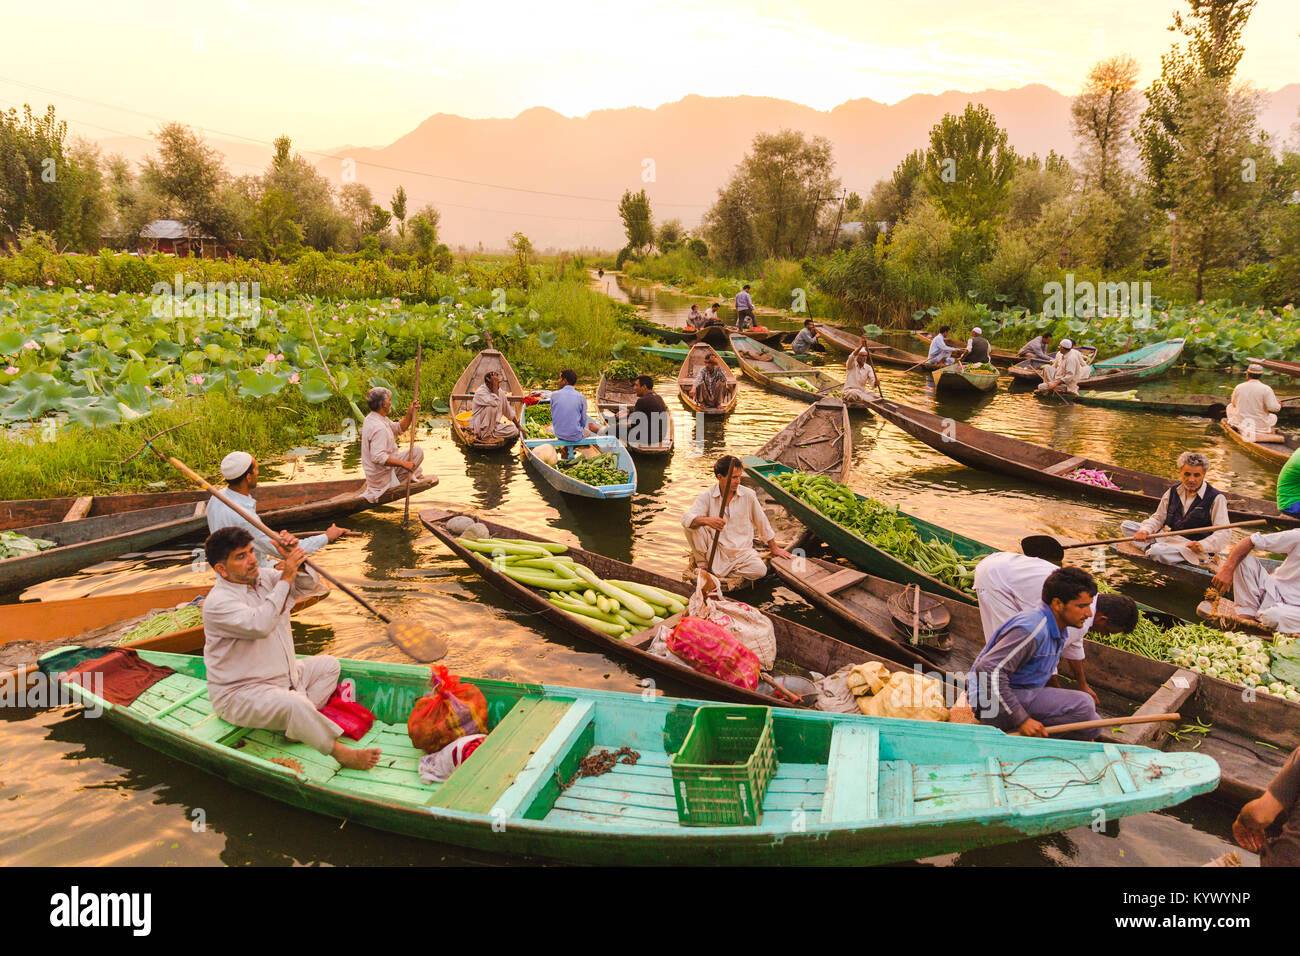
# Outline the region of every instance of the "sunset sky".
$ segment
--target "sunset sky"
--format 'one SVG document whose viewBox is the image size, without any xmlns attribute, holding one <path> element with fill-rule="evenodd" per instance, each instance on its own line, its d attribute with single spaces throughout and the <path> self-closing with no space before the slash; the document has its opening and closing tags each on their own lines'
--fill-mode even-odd
<svg viewBox="0 0 1300 956">
<path fill-rule="evenodd" d="M 149 3 L 142 0 L 48 0 L 7 6 L 0 58 L 0 107 L 54 104 L 75 131 L 91 137 L 146 136 L 163 119 L 184 121 L 212 136 L 267 141 L 286 131 L 307 148 L 388 144 L 437 111 L 473 117 L 508 117 L 539 104 L 571 116 L 603 108 L 659 105 L 689 95 L 770 95 L 825 109 L 861 96 L 891 103 L 916 93 L 1015 87 L 1036 82 L 1073 94 L 1093 61 L 1125 52 L 1139 59 L 1145 84 L 1175 36 L 1168 31 L 1175 0 L 1102 0 L 1060 5 L 1034 0 L 965 0 L 734 2 L 727 0 L 617 0 L 607 3 L 378 0 L 210 0 L 202 4 Z M 1300 79 L 1300 3 L 1262 0 L 1249 23 L 1240 76 L 1266 91 Z"/>
</svg>

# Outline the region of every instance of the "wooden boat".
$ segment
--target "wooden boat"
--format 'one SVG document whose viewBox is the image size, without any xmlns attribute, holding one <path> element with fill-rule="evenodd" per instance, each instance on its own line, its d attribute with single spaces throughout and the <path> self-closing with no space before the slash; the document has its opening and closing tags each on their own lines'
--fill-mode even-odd
<svg viewBox="0 0 1300 956">
<path fill-rule="evenodd" d="M 1211 598 L 1199 602 L 1196 610 L 1197 616 L 1204 620 L 1213 627 L 1226 631 L 1243 632 L 1261 637 L 1268 641 L 1273 640 L 1275 629 L 1263 623 L 1254 616 L 1240 612 L 1234 601 L 1225 597 Z"/>
<path fill-rule="evenodd" d="M 358 700 L 378 717 L 360 745 L 380 747 L 384 755 L 372 771 L 342 770 L 332 759 L 274 732 L 237 728 L 211 712 L 202 658 L 145 651 L 143 659 L 174 670 L 126 706 L 113 705 L 78 685 L 68 685 L 79 701 L 146 746 L 280 802 L 362 826 L 518 858 L 585 864 L 682 866 L 881 864 L 1021 839 L 1090 824 L 1101 810 L 1109 819 L 1168 807 L 1213 789 L 1220 776 L 1214 761 L 1199 753 L 1161 754 L 1134 746 L 1012 737 L 985 726 L 877 719 L 816 712 L 770 711 L 776 766 L 755 824 L 690 826 L 679 823 L 671 758 L 681 749 L 703 702 L 499 680 L 472 679 L 487 699 L 490 734 L 444 784 L 422 784 L 417 771 L 422 752 L 411 745 L 405 724 L 408 712 L 429 685 L 427 667 L 371 661 L 342 660 L 342 676 L 355 682 Z M 617 763 L 609 773 L 579 779 L 576 772 L 584 757 L 633 747 L 635 764 Z"/>
<path fill-rule="evenodd" d="M 875 365 L 903 368 L 929 372 L 938 366 L 927 364 L 927 356 L 912 353 L 868 339 L 866 344 L 870 351 Z M 861 336 L 836 327 L 818 324 L 816 328 L 819 339 L 834 351 L 847 355 L 858 347 Z"/>
<path fill-rule="evenodd" d="M 544 481 L 559 492 L 585 498 L 606 500 L 630 498 L 635 492 L 637 479 L 635 464 L 629 451 L 615 435 L 593 435 L 578 442 L 563 441 L 556 438 L 542 439 L 525 439 L 521 444 L 521 453 L 526 463 L 532 467 Z M 617 457 L 617 468 L 628 474 L 628 482 L 598 486 L 579 481 L 560 469 L 551 466 L 537 457 L 532 450 L 542 445 L 552 445 L 566 458 L 579 454 L 578 449 L 586 447 L 595 449 L 599 453 L 614 453 Z"/>
<path fill-rule="evenodd" d="M 603 412 L 607 411 L 617 415 L 619 408 L 630 409 L 637 401 L 632 380 L 613 380 L 602 374 L 596 393 L 597 408 Z M 663 440 L 655 444 L 634 444 L 626 439 L 627 428 L 620 429 L 618 437 L 633 454 L 661 456 L 671 454 L 674 442 L 674 426 L 671 413 L 665 413 L 667 434 L 660 436 Z M 653 437 L 651 434 L 640 437 Z"/>
<path fill-rule="evenodd" d="M 1222 555 L 1213 557 L 1203 565 L 1197 565 L 1184 561 L 1172 565 L 1157 561 L 1149 557 L 1132 542 L 1121 542 L 1110 546 L 1111 551 L 1134 564 L 1156 572 L 1175 580 L 1203 588 L 1208 586 L 1211 579 L 1221 566 Z M 1282 561 L 1262 557 L 1261 562 L 1270 573 L 1280 565 Z"/>
<path fill-rule="evenodd" d="M 1264 693 L 1245 704 L 1241 687 L 1087 639 L 1085 643 L 1088 681 L 1100 698 L 1099 712 L 1107 718 L 1142 713 L 1179 712 L 1187 722 L 1198 720 L 1213 724 L 1213 731 L 1195 740 L 1176 741 L 1166 734 L 1171 725 L 1142 724 L 1123 728 L 1124 734 L 1104 733 L 1101 739 L 1181 751 L 1193 747 L 1220 763 L 1223 778 L 1215 797 L 1239 803 L 1259 797 L 1291 750 L 1300 744 L 1300 705 Z M 986 643 L 978 608 L 953 599 L 931 594 L 949 613 L 948 650 L 923 645 L 913 648 L 901 642 L 887 605 L 904 585 L 857 572 L 841 564 L 807 557 L 798 565 L 786 559 L 773 560 L 773 568 L 782 580 L 815 605 L 843 621 L 863 637 L 863 647 L 894 657 L 908 656 L 925 669 L 965 678 Z"/>
<path fill-rule="evenodd" d="M 826 394 L 843 387 L 843 383 L 821 370 L 800 361 L 791 355 L 762 344 L 744 335 L 731 335 L 730 343 L 738 358 L 742 373 L 767 389 L 800 401 L 815 402 Z M 794 384 L 794 379 L 801 379 L 815 387 L 813 392 Z"/>
<path fill-rule="evenodd" d="M 752 327 L 741 333 L 756 341 L 775 349 L 780 350 L 782 346 L 790 344 L 798 333 L 794 330 L 760 330 Z"/>
<path fill-rule="evenodd" d="M 1082 392 L 1069 398 L 1073 404 L 1130 411 L 1147 411 L 1163 414 L 1202 417 L 1218 420 L 1224 417 L 1227 405 L 1224 398 L 1211 395 L 1188 395 L 1175 400 L 1140 397 L 1130 399 L 1109 397 L 1102 393 Z M 1300 424 L 1300 396 L 1281 396 L 1279 402 L 1283 408 L 1277 413 L 1279 424 Z"/>
<path fill-rule="evenodd" d="M 1252 359 L 1249 361 L 1260 365 L 1266 369 L 1295 378 L 1300 378 L 1300 362 L 1294 361 L 1273 360 L 1263 359 Z"/>
<path fill-rule="evenodd" d="M 1176 338 L 1146 346 L 1112 358 L 1093 363 L 1091 375 L 1079 383 L 1079 389 L 1110 389 L 1123 384 L 1130 384 L 1156 377 L 1175 365 L 1180 357 L 1187 341 L 1183 338 Z"/>
<path fill-rule="evenodd" d="M 747 456 L 743 460 L 746 473 L 759 487 L 808 528 L 819 539 L 863 570 L 906 584 L 918 584 L 927 592 L 974 604 L 975 596 L 938 580 L 922 570 L 906 563 L 829 518 L 810 504 L 791 494 L 774 480 L 779 475 L 793 471 L 791 467 L 755 456 Z M 899 515 L 911 523 L 923 540 L 947 542 L 962 556 L 974 560 L 995 552 L 994 548 L 900 511 Z"/>
<path fill-rule="evenodd" d="M 1232 442 L 1242 448 L 1246 454 L 1260 461 L 1278 468 L 1285 464 L 1300 445 L 1300 437 L 1278 433 L 1261 434 L 1256 436 L 1255 440 L 1248 439 L 1238 428 L 1232 425 L 1225 419 L 1219 422 L 1220 428 Z"/>
<path fill-rule="evenodd" d="M 635 662 L 640 668 L 661 673 L 707 692 L 711 697 L 745 703 L 785 704 L 780 700 L 762 692 L 767 686 L 760 682 L 758 690 L 752 691 L 650 653 L 649 649 L 660 624 L 625 639 L 611 637 L 551 605 L 540 592 L 520 584 L 494 568 L 490 560 L 483 560 L 462 546 L 444 524 L 460 512 L 430 508 L 419 515 L 423 524 L 469 567 L 512 600 L 573 635 L 609 653 Z M 846 665 L 875 660 L 896 669 L 905 665 L 867 652 L 776 615 L 764 613 L 774 625 L 777 646 L 775 672 L 807 678 L 814 672 L 828 675 Z M 571 546 L 565 553 L 600 577 L 651 585 L 680 595 L 685 602 L 694 591 L 693 585 Z M 537 536 L 473 515 L 487 527 L 492 537 L 534 540 L 545 540 Z M 670 627 L 679 619 L 676 615 L 663 622 Z"/>
<path fill-rule="evenodd" d="M 689 353 L 689 347 L 663 347 L 641 346 L 640 351 L 645 354 L 661 358 L 679 365 L 685 360 Z M 728 351 L 718 351 L 719 356 L 727 366 L 735 367 L 739 364 L 734 352 Z"/>
<path fill-rule="evenodd" d="M 721 416 L 730 414 L 736 406 L 738 399 L 738 386 L 734 375 L 723 366 L 727 380 L 722 407 L 706 408 L 696 403 L 689 393 L 692 387 L 696 373 L 704 364 L 705 356 L 711 353 L 717 355 L 713 347 L 704 343 L 696 343 L 690 350 L 678 373 L 678 387 L 680 401 L 690 410 L 700 414 Z"/>
<path fill-rule="evenodd" d="M 687 341 L 694 341 L 694 334 L 682 329 L 673 328 L 644 320 L 634 319 L 632 323 L 633 330 L 668 344 L 676 344 Z"/>
<path fill-rule="evenodd" d="M 945 392 L 985 393 L 996 390 L 999 376 L 999 372 L 971 368 L 962 363 L 956 363 L 934 370 L 931 374 L 934 382 L 936 393 Z"/>
<path fill-rule="evenodd" d="M 177 503 L 116 512 L 117 498 L 136 499 L 147 496 L 107 496 L 91 499 L 89 508 L 109 512 L 69 520 L 51 519 L 50 523 L 16 524 L 9 529 L 27 536 L 55 541 L 57 547 L 28 555 L 0 560 L 0 592 L 12 590 L 70 573 L 111 558 L 205 530 L 207 492 L 176 492 L 155 497 L 180 499 Z M 253 493 L 261 519 L 276 528 L 300 526 L 308 522 L 350 514 L 405 497 L 405 485 L 395 486 L 373 503 L 363 498 L 364 478 L 341 481 L 286 483 L 258 486 Z M 18 522 L 47 508 L 61 514 L 80 507 L 74 498 L 42 501 L 9 501 L 0 510 Z M 428 476 L 411 484 L 412 496 L 437 485 L 437 477 Z"/>
<path fill-rule="evenodd" d="M 449 402 L 452 435 L 456 442 L 470 450 L 485 452 L 507 451 L 518 439 L 518 435 L 484 441 L 476 437 L 467 426 L 468 418 L 463 424 L 459 417 L 472 411 L 473 391 L 483 383 L 486 375 L 490 372 L 496 371 L 502 375 L 502 387 L 508 395 L 508 404 L 516 413 L 520 412 L 525 391 L 512 367 L 503 354 L 491 347 L 480 351 L 465 369 L 453 387 Z"/>
<path fill-rule="evenodd" d="M 1037 365 L 1027 360 L 1019 360 L 1008 368 L 1008 372 L 1013 378 L 1013 384 L 1019 383 L 1036 385 L 1044 381 L 1039 373 L 1039 369 L 1047 366 Z M 1098 350 L 1092 346 L 1075 346 L 1075 350 L 1081 353 L 1090 366 L 1094 361 Z"/>
<path fill-rule="evenodd" d="M 1065 491 L 1070 494 L 1123 502 L 1130 505 L 1152 510 L 1175 481 L 1012 438 L 929 413 L 886 399 L 873 399 L 866 407 L 937 451 L 969 466 L 1009 475 Z M 1224 492 L 1233 521 L 1264 518 L 1275 524 L 1300 526 L 1300 519 L 1280 513 L 1273 502 Z M 1067 475 L 1079 468 L 1104 471 L 1118 488 L 1109 489 L 1070 479 Z"/>
<path fill-rule="evenodd" d="M 1004 368 L 1017 364 L 1021 359 L 1016 352 L 990 346 L 991 364 Z M 933 341 L 934 333 L 923 331 L 915 331 L 916 336 L 928 346 Z"/>
<path fill-rule="evenodd" d="M 693 330 L 689 328 L 685 330 L 690 337 L 686 340 L 710 345 L 715 349 L 726 349 L 729 336 L 738 332 L 737 328 L 733 326 L 717 325 L 712 325 Z"/>
</svg>

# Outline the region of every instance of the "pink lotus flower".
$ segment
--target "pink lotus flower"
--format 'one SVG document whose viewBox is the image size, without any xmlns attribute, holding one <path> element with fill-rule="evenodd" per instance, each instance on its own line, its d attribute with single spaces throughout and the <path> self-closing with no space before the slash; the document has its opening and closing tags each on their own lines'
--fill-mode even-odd
<svg viewBox="0 0 1300 956">
<path fill-rule="evenodd" d="M 391 300 L 393 306 L 400 306 L 401 302 L 400 298 L 394 298 Z"/>
<path fill-rule="evenodd" d="M 300 374 L 295 372 L 289 376 L 289 384 L 299 384 L 300 380 Z"/>
<path fill-rule="evenodd" d="M 10 375 L 16 375 L 19 373 L 19 369 L 15 366 L 11 365 L 5 369 L 5 374 Z"/>
<path fill-rule="evenodd" d="M 54 284 L 53 280 L 46 280 L 46 285 L 49 286 L 53 286 Z"/>
<path fill-rule="evenodd" d="M 82 284 L 82 279 L 81 281 L 78 277 L 75 281 L 75 284 L 79 284 L 78 285 Z"/>
<path fill-rule="evenodd" d="M 189 380 L 193 385 L 200 386 L 204 384 L 205 380 L 205 376 L 198 374 L 192 374 L 189 378 Z"/>
<path fill-rule="evenodd" d="M 94 287 L 93 284 L 87 284 L 85 288 L 89 291 L 94 291 Z"/>
<path fill-rule="evenodd" d="M 33 340 L 29 340 L 23 344 L 23 348 L 29 350 L 36 350 L 41 347 Z"/>
<path fill-rule="evenodd" d="M 194 336 L 192 342 L 196 345 L 200 343 L 200 337 L 198 336 Z"/>
</svg>

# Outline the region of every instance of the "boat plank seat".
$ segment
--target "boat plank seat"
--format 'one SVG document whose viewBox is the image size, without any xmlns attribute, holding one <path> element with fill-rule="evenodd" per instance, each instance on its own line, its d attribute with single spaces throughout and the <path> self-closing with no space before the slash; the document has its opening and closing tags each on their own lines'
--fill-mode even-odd
<svg viewBox="0 0 1300 956">
<path fill-rule="evenodd" d="M 845 568 L 829 575 L 816 583 L 820 590 L 829 597 L 865 579 L 868 576 L 864 573 L 851 568 Z"/>
<path fill-rule="evenodd" d="M 1149 714 L 1175 713 L 1197 691 L 1200 676 L 1195 672 L 1180 668 L 1135 711 L 1135 716 Z M 1166 735 L 1170 725 L 1164 721 L 1127 727 L 1125 742 L 1138 745 L 1151 746 Z"/>
<path fill-rule="evenodd" d="M 1077 456 L 1072 456 L 1053 465 L 1047 466 L 1042 469 L 1043 473 L 1056 476 L 1062 475 L 1074 469 L 1085 462 L 1085 458 Z"/>
<path fill-rule="evenodd" d="M 75 499 L 75 500 L 61 521 L 66 522 L 79 520 L 86 517 L 90 510 L 93 500 L 93 496 L 82 496 Z"/>
<path fill-rule="evenodd" d="M 551 778 L 551 772 L 573 750 L 593 721 L 593 704 L 536 697 L 524 697 L 518 701 L 456 773 L 438 789 L 425 806 L 487 814 L 505 811 L 507 816 L 526 811 Z"/>
<path fill-rule="evenodd" d="M 832 735 L 827 771 L 827 784 L 820 817 L 822 822 L 829 823 L 875 819 L 879 812 L 879 758 L 880 752 L 879 729 L 872 727 L 857 727 L 837 723 Z"/>
</svg>

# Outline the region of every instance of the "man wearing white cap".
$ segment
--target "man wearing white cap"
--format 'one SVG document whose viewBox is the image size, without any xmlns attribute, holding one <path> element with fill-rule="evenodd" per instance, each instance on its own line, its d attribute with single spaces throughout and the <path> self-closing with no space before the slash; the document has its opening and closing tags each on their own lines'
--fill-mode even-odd
<svg viewBox="0 0 1300 956">
<path fill-rule="evenodd" d="M 1068 338 L 1062 340 L 1058 351 L 1050 365 L 1039 371 L 1045 381 L 1037 387 L 1037 391 L 1073 394 L 1078 395 L 1078 383 L 1089 377 L 1091 369 L 1080 352 L 1074 349 L 1072 341 Z"/>
<path fill-rule="evenodd" d="M 989 342 L 982 335 L 981 327 L 974 327 L 967 345 L 965 361 L 972 364 L 988 364 L 991 360 L 991 350 Z"/>
<path fill-rule="evenodd" d="M 1226 413 L 1226 420 L 1248 440 L 1258 440 L 1258 436 L 1270 435 L 1277 422 L 1277 413 L 1282 407 L 1271 387 L 1261 381 L 1264 370 L 1261 365 L 1251 364 L 1247 370 L 1247 380 L 1234 388 Z"/>
<path fill-rule="evenodd" d="M 258 463 L 248 452 L 236 451 L 225 456 L 221 463 L 221 472 L 228 486 L 223 494 L 234 503 L 252 514 L 257 515 L 257 500 L 251 495 L 258 482 Z M 270 565 L 280 561 L 280 553 L 265 534 L 253 526 L 214 496 L 207 503 L 206 516 L 210 534 L 225 527 L 239 527 L 248 531 L 253 537 L 254 550 L 261 564 Z M 332 524 L 325 533 L 311 536 L 301 540 L 300 545 L 305 552 L 312 553 L 348 532 Z"/>
</svg>

